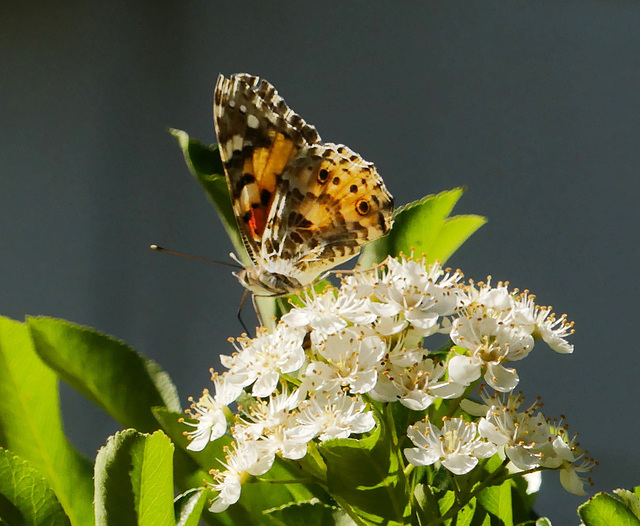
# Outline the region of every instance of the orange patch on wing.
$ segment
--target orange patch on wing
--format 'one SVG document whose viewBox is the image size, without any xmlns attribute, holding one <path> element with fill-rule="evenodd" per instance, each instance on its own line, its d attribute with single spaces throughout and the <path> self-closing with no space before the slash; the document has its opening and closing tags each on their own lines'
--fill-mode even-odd
<svg viewBox="0 0 640 526">
<path fill-rule="evenodd" d="M 277 133 L 270 147 L 264 148 L 257 148 L 252 156 L 253 166 L 253 172 L 256 178 L 256 182 L 261 190 L 266 188 L 272 195 L 275 190 L 277 177 L 282 173 L 287 164 L 296 152 L 293 142 L 280 133 Z"/>
<path fill-rule="evenodd" d="M 243 173 L 250 174 L 255 177 L 255 182 L 249 184 L 244 190 L 246 197 L 241 200 L 242 215 L 247 218 L 246 224 L 254 240 L 260 241 L 264 232 L 275 192 L 278 178 L 296 152 L 294 143 L 280 132 L 273 137 L 273 142 L 269 147 L 257 148 L 252 152 L 251 156 L 245 159 Z M 268 192 L 268 202 L 263 202 L 264 191 Z"/>
<path fill-rule="evenodd" d="M 266 225 L 267 217 L 267 208 L 266 207 L 262 208 L 256 208 L 251 211 L 251 215 L 248 221 L 247 220 L 247 225 L 254 239 L 261 239 Z"/>
</svg>

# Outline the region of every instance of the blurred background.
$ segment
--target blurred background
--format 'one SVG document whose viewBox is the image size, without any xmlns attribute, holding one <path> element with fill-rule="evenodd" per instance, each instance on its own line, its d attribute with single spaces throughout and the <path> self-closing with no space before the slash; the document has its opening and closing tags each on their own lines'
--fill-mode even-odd
<svg viewBox="0 0 640 526">
<path fill-rule="evenodd" d="M 213 209 L 188 171 L 168 127 L 182 128 L 205 143 L 213 143 L 212 92 L 218 73 L 248 72 L 267 78 L 303 118 L 316 126 L 325 141 L 344 142 L 376 165 L 399 205 L 461 184 L 469 187 L 455 212 L 484 214 L 490 221 L 448 261 L 475 279 L 509 280 L 514 287 L 527 288 L 576 322 L 575 354 L 559 356 L 541 344 L 517 367 L 527 399 L 541 395 L 549 416 L 565 415 L 572 431 L 580 431 L 580 443 L 602 464 L 593 474 L 596 491 L 640 484 L 637 438 L 640 428 L 637 405 L 640 394 L 634 332 L 638 326 L 640 151 L 640 4 L 634 1 L 432 1 L 396 3 L 298 1 L 294 3 L 143 0 L 105 2 L 3 2 L 0 8 L 0 312 L 17 319 L 40 314 L 65 318 L 114 335 L 161 364 L 177 385 L 183 403 L 209 385 L 209 367 L 219 367 L 217 354 L 232 352 L 226 338 L 241 333 L 235 312 L 243 290 L 226 268 L 151 252 L 150 242 L 195 255 L 226 259 L 231 246 Z M 90 458 L 119 426 L 65 386 L 62 392 L 68 436 Z M 552 472 L 545 476 L 537 510 L 560 525 L 579 523 L 574 508 L 584 500 L 564 493 Z"/>
</svg>

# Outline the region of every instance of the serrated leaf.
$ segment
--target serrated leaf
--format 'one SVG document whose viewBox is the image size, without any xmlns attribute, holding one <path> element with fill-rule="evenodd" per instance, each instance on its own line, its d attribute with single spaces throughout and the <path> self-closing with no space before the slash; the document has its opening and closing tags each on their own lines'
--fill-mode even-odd
<svg viewBox="0 0 640 526">
<path fill-rule="evenodd" d="M 632 513 L 638 518 L 640 518 L 640 497 L 635 493 L 625 489 L 617 489 L 612 492 L 632 511 Z"/>
<path fill-rule="evenodd" d="M 204 488 L 194 488 L 178 496 L 174 501 L 175 517 L 175 526 L 198 526 L 204 507 L 211 495 L 210 491 Z"/>
<path fill-rule="evenodd" d="M 57 379 L 53 371 L 43 363 L 35 352 L 29 329 L 23 324 L 0 316 L 0 444 L 26 461 L 43 475 L 55 493 L 62 506 L 74 525 L 93 525 L 93 510 L 92 505 L 93 487 L 91 462 L 76 451 L 64 435 L 60 412 Z"/>
<path fill-rule="evenodd" d="M 154 362 L 145 358 L 123 342 L 89 328 L 58 319 L 37 317 L 27 319 L 36 350 L 41 358 L 68 383 L 86 397 L 104 410 L 125 427 L 132 427 L 144 432 L 154 431 L 159 427 L 151 409 L 155 406 L 164 406 L 175 411 L 180 411 L 180 404 L 176 390 L 167 374 Z"/>
<path fill-rule="evenodd" d="M 41 473 L 10 451 L 0 448 L 0 512 L 0 523 L 12 525 L 17 524 L 28 526 L 45 525 L 49 526 L 67 526 L 71 524 L 53 490 L 44 478 Z"/>
<path fill-rule="evenodd" d="M 486 222 L 485 218 L 473 215 L 448 217 L 456 203 L 462 195 L 464 188 L 457 188 L 435 195 L 431 195 L 398 209 L 394 215 L 394 225 L 388 235 L 365 246 L 357 263 L 364 268 L 368 268 L 381 261 L 388 255 L 396 257 L 403 253 L 408 256 L 413 252 L 418 257 L 424 254 L 429 263 L 438 259 L 442 264 L 471 235 Z"/>
<path fill-rule="evenodd" d="M 640 521 L 624 503 L 610 495 L 603 493 L 599 493 L 578 508 L 578 513 L 585 526 L 609 526 L 613 525 L 620 526 L 640 526 Z"/>
<path fill-rule="evenodd" d="M 95 479 L 96 483 L 95 500 L 96 524 L 100 526 L 118 526 L 128 524 L 140 526 L 174 526 L 172 461 L 173 446 L 168 437 L 161 431 L 157 431 L 151 435 L 143 434 L 133 430 L 125 430 L 108 439 L 107 445 L 98 452 L 95 468 Z"/>
</svg>

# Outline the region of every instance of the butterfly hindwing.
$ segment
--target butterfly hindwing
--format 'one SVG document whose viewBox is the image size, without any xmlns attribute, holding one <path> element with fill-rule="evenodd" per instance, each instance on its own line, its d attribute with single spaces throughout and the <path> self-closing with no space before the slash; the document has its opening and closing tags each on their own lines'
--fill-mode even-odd
<svg viewBox="0 0 640 526">
<path fill-rule="evenodd" d="M 283 259 L 291 262 L 295 276 L 300 282 L 309 282 L 317 275 L 355 256 L 362 245 L 386 234 L 390 228 L 393 200 L 372 163 L 368 163 L 344 145 L 320 144 L 303 149 L 291 162 L 282 176 L 265 232 L 262 256 L 263 260 Z"/>
</svg>

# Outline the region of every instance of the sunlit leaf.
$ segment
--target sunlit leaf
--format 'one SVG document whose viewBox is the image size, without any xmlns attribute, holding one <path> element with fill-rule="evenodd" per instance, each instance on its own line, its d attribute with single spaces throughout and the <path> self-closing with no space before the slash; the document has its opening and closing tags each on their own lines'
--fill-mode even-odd
<svg viewBox="0 0 640 526">
<path fill-rule="evenodd" d="M 147 435 L 139 433 L 134 430 L 125 430 L 108 439 L 107 445 L 100 450 L 96 459 L 95 474 L 95 507 L 97 524 L 104 525 L 174 526 L 172 461 L 173 447 L 168 437 L 160 431 Z"/>
<path fill-rule="evenodd" d="M 365 246 L 362 251 L 358 263 L 364 268 L 368 268 L 381 261 L 388 255 L 396 257 L 403 253 L 408 256 L 413 253 L 417 258 L 424 254 L 428 262 L 438 260 L 443 264 L 462 243 L 487 221 L 484 217 L 473 215 L 449 216 L 465 188 L 457 188 L 434 195 L 430 195 L 398 209 L 394 215 L 394 225 L 388 235 Z"/>
<path fill-rule="evenodd" d="M 64 435 L 60 411 L 57 378 L 54 372 L 44 364 L 35 351 L 29 330 L 25 324 L 0 317 L 0 444 L 28 462 L 31 467 L 38 470 L 52 489 L 73 524 L 92 525 L 94 520 L 92 504 L 93 487 L 91 462 L 76 451 Z"/>
<path fill-rule="evenodd" d="M 176 411 L 180 411 L 180 404 L 176 390 L 169 377 L 156 363 L 143 357 L 123 342 L 89 328 L 58 319 L 37 317 L 27 319 L 36 349 L 41 358 L 69 384 L 108 413 L 125 427 L 133 427 L 141 431 L 154 431 L 159 426 L 151 410 L 153 406 L 163 406 Z"/>
<path fill-rule="evenodd" d="M 49 526 L 69 526 L 70 522 L 52 489 L 40 472 L 11 452 L 0 448 L 0 524 L 17 525 L 45 524 Z"/>
<path fill-rule="evenodd" d="M 581 519 L 585 526 L 640 526 L 640 520 L 625 503 L 611 495 L 604 493 L 599 493 L 578 508 L 578 512 Z"/>
</svg>

